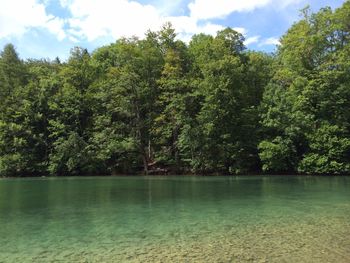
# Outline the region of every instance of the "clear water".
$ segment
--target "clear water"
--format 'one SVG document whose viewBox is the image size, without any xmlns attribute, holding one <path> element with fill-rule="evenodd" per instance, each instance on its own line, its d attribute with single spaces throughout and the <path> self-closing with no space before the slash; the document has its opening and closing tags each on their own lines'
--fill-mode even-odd
<svg viewBox="0 0 350 263">
<path fill-rule="evenodd" d="M 0 262 L 204 262 L 350 262 L 350 177 L 111 177 L 95 178 L 91 177 L 77 178 L 4 179 L 0 179 Z"/>
</svg>

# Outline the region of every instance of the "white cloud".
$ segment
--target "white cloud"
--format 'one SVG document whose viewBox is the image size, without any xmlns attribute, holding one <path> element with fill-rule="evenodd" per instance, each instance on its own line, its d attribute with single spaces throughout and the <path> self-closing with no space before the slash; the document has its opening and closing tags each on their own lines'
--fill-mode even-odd
<svg viewBox="0 0 350 263">
<path fill-rule="evenodd" d="M 162 4 L 164 0 L 155 0 L 151 3 L 162 3 L 158 7 L 148 4 L 142 4 L 134 0 L 59 0 L 62 7 L 68 9 L 72 16 L 68 19 L 59 18 L 47 13 L 45 6 L 50 0 L 8 0 L 0 0 L 0 38 L 15 36 L 20 36 L 32 28 L 44 28 L 56 36 L 58 40 L 68 39 L 73 42 L 78 42 L 84 40 L 93 41 L 102 37 L 111 37 L 115 39 L 134 36 L 142 38 L 147 30 L 158 30 L 165 22 L 170 21 L 181 39 L 188 43 L 193 34 L 203 33 L 213 35 L 218 31 L 225 28 L 221 25 L 210 21 L 215 18 L 222 18 L 234 12 L 244 12 L 267 6 L 277 8 L 284 8 L 288 5 L 302 1 L 302 0 L 219 0 L 190 0 L 188 6 L 191 13 L 187 16 L 169 16 L 173 12 L 166 7 L 183 6 L 184 0 L 175 0 L 170 4 Z M 260 36 L 248 37 L 246 29 L 241 27 L 235 27 L 234 29 L 247 37 L 245 44 L 248 45 L 260 41 Z M 269 38 L 262 41 L 259 45 L 276 45 L 280 42 L 275 38 Z"/>
<path fill-rule="evenodd" d="M 169 1 L 159 0 L 152 0 L 152 5 L 156 6 L 157 10 L 159 10 L 160 13 L 165 16 L 169 16 L 175 13 L 178 15 L 182 15 L 186 12 L 185 11 L 183 7 L 183 3 L 187 1 L 185 0 L 173 0 Z"/>
<path fill-rule="evenodd" d="M 164 23 L 168 21 L 172 23 L 172 24 L 178 33 L 183 34 L 189 34 L 191 35 L 196 34 L 203 33 L 211 35 L 215 35 L 217 31 L 225 29 L 224 28 L 224 26 L 208 22 L 202 25 L 198 25 L 198 21 L 195 19 L 191 17 L 185 16 L 180 16 L 178 17 L 164 17 L 160 19 L 161 23 Z M 156 28 L 157 29 L 160 27 Z"/>
<path fill-rule="evenodd" d="M 217 32 L 224 29 L 225 27 L 221 25 L 215 24 L 213 24 L 209 22 L 203 25 L 198 26 L 196 21 L 192 19 L 192 23 L 186 23 L 186 19 L 178 21 L 175 19 L 170 18 L 169 21 L 171 22 L 178 33 L 178 37 L 183 41 L 186 43 L 189 43 L 191 39 L 194 34 L 204 33 L 210 35 L 216 35 Z"/>
<path fill-rule="evenodd" d="M 69 21 L 70 28 L 68 32 L 72 36 L 79 39 L 85 39 L 92 41 L 102 37 L 109 36 L 115 38 L 135 36 L 142 38 L 145 32 L 149 29 L 154 31 L 159 29 L 165 22 L 170 21 L 183 41 L 188 42 L 193 34 L 204 33 L 214 35 L 217 31 L 222 30 L 225 26 L 210 22 L 210 19 L 224 17 L 236 11 L 238 12 L 249 11 L 262 7 L 271 6 L 275 8 L 284 8 L 288 5 L 303 0 L 247 0 L 243 1 L 239 0 L 193 0 L 188 5 L 190 12 L 190 16 L 168 16 L 164 9 L 156 7 L 152 5 L 142 4 L 133 0 L 59 0 L 62 6 L 69 9 L 73 17 Z M 248 45 L 258 41 L 260 37 L 254 36 L 247 39 L 245 43 Z M 247 36 L 247 31 L 243 28 L 233 28 L 237 31 Z M 175 6 L 180 4 L 183 0 L 175 0 Z"/>
<path fill-rule="evenodd" d="M 59 1 L 61 6 L 65 8 L 67 8 L 69 5 L 71 1 L 69 0 L 61 0 Z"/>
<path fill-rule="evenodd" d="M 70 28 L 67 32 L 76 38 L 87 38 L 87 40 L 92 41 L 105 36 L 111 36 L 116 39 L 124 37 L 136 36 L 142 38 L 148 29 L 155 31 L 159 29 L 165 22 L 171 22 L 179 35 L 180 38 L 186 41 L 194 34 L 203 33 L 214 35 L 217 31 L 222 30 L 225 26 L 208 22 L 199 24 L 196 18 L 189 16 L 167 16 L 160 10 L 151 5 L 143 5 L 137 2 L 128 0 L 102 0 L 98 1 L 90 0 L 61 0 L 61 5 L 69 9 L 72 14 L 72 18 L 68 20 Z M 238 28 L 238 31 L 244 32 L 244 28 Z"/>
<path fill-rule="evenodd" d="M 247 46 L 251 44 L 256 43 L 259 41 L 260 37 L 261 36 L 255 36 L 251 37 L 248 37 L 244 42 L 245 45 Z"/>
<path fill-rule="evenodd" d="M 279 45 L 281 44 L 279 38 L 273 37 L 269 37 L 271 38 L 264 39 L 259 45 L 259 46 L 272 45 Z"/>
<path fill-rule="evenodd" d="M 102 0 L 98 1 L 88 0 L 74 0 L 68 7 L 74 17 L 68 21 L 72 28 L 82 32 L 86 36 L 89 41 L 91 41 L 103 36 L 110 35 L 115 38 L 132 35 L 143 36 L 147 29 L 156 29 L 161 25 L 160 16 L 156 9 L 150 5 L 143 5 L 137 2 L 122 0 Z"/>
<path fill-rule="evenodd" d="M 58 40 L 63 40 L 66 36 L 66 34 L 64 30 L 63 29 L 64 23 L 65 23 L 63 19 L 56 17 L 54 17 L 52 18 L 46 22 L 45 26 L 49 31 L 57 35 Z M 51 15 L 50 17 L 52 17 Z"/>
<path fill-rule="evenodd" d="M 247 34 L 247 30 L 245 28 L 241 27 L 233 27 L 233 29 L 239 33 L 243 34 L 241 35 L 246 35 Z"/>
<path fill-rule="evenodd" d="M 190 3 L 188 6 L 190 10 L 192 17 L 199 19 L 203 19 L 222 18 L 236 11 L 239 12 L 246 11 L 250 11 L 260 7 L 266 6 L 268 4 L 272 2 L 272 0 L 214 0 L 216 1 L 210 0 L 194 0 L 194 2 Z"/>
<path fill-rule="evenodd" d="M 234 12 L 247 12 L 252 11 L 255 9 L 268 6 L 272 8 L 282 9 L 292 4 L 296 4 L 301 2 L 304 0 L 214 0 L 195 0 L 188 5 L 191 12 L 191 17 L 195 17 L 197 19 L 205 19 L 220 18 L 224 18 Z"/>
<path fill-rule="evenodd" d="M 68 38 L 71 42 L 76 43 L 80 42 L 79 41 L 76 37 L 72 36 L 68 36 Z"/>
<path fill-rule="evenodd" d="M 56 35 L 59 40 L 61 40 L 65 37 L 65 33 L 63 30 L 64 21 L 61 19 L 48 14 L 46 12 L 44 4 L 40 4 L 35 0 L 24 0 L 26 1 L 18 0 L 0 0 L 0 38 L 14 36 L 18 37 L 22 35 L 31 28 L 39 27 L 48 29 L 52 33 Z"/>
</svg>

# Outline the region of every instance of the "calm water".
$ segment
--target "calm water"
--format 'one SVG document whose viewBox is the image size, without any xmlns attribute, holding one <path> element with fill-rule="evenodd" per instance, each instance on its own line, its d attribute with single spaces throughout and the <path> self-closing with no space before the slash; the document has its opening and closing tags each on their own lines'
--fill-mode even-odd
<svg viewBox="0 0 350 263">
<path fill-rule="evenodd" d="M 202 262 L 350 262 L 350 177 L 115 177 L 93 178 L 77 178 L 0 179 L 0 262 Z"/>
</svg>

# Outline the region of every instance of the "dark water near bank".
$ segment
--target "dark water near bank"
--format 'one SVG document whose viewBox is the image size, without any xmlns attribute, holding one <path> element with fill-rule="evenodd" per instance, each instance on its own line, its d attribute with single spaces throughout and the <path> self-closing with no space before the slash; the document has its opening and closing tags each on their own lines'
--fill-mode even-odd
<svg viewBox="0 0 350 263">
<path fill-rule="evenodd" d="M 350 262 L 350 177 L 104 177 L 98 178 L 90 177 L 82 178 L 0 179 L 0 262 L 216 262 Z"/>
</svg>

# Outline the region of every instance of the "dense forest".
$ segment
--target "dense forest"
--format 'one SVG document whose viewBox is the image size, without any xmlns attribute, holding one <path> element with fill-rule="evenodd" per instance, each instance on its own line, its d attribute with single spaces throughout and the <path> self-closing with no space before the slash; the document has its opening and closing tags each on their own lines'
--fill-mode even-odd
<svg viewBox="0 0 350 263">
<path fill-rule="evenodd" d="M 202 34 L 194 35 L 188 45 L 177 39 L 171 24 L 166 24 L 157 32 L 147 32 L 144 39 L 131 38 L 119 39 L 114 43 L 97 49 L 90 54 L 86 49 L 76 47 L 72 49 L 69 59 L 65 62 L 58 60 L 21 60 L 12 44 L 6 45 L 0 55 L 0 176 L 115 174 L 154 173 L 237 174 L 277 173 L 282 174 L 350 174 L 350 1 L 346 1 L 340 9 L 324 8 L 314 14 L 307 8 L 301 11 L 301 20 L 295 23 L 280 40 L 281 44 L 273 55 L 245 49 L 243 36 L 230 28 L 217 32 L 216 36 Z"/>
</svg>

